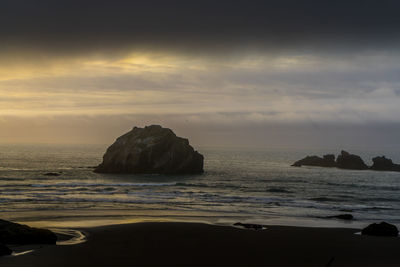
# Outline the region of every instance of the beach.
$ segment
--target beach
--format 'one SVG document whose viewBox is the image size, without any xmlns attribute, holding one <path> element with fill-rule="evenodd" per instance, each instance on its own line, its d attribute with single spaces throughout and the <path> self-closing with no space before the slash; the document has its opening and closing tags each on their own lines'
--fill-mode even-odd
<svg viewBox="0 0 400 267">
<path fill-rule="evenodd" d="M 115 225 L 80 229 L 87 237 L 87 241 L 76 245 L 60 246 L 46 246 L 36 247 L 33 252 L 18 256 L 0 257 L 0 266 L 4 267 L 31 266 L 57 266 L 61 267 L 66 266 L 398 266 L 400 262 L 400 237 L 378 237 L 358 235 L 359 229 L 278 226 L 269 226 L 264 230 L 243 229 L 231 226 L 222 226 L 200 223 L 164 222 L 147 222 L 141 223 Z"/>
</svg>

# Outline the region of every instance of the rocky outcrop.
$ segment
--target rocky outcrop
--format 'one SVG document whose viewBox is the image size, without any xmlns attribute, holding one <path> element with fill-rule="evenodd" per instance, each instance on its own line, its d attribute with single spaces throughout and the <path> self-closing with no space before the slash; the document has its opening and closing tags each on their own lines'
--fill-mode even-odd
<svg viewBox="0 0 400 267">
<path fill-rule="evenodd" d="M 399 233 L 399 232 L 396 226 L 385 222 L 378 223 L 380 224 L 374 223 L 369 225 L 361 231 L 362 235 L 385 236 L 392 236 L 397 237 Z"/>
<path fill-rule="evenodd" d="M 371 167 L 372 170 L 383 171 L 400 171 L 400 164 L 394 164 L 391 159 L 389 159 L 384 156 L 379 156 L 372 159 L 373 163 L 373 164 Z"/>
<path fill-rule="evenodd" d="M 135 127 L 129 132 L 118 138 L 107 150 L 103 157 L 103 161 L 95 170 L 95 172 L 102 173 L 119 173 L 148 174 L 198 174 L 203 172 L 203 156 L 190 146 L 188 139 L 177 137 L 172 130 L 156 125 L 151 125 L 144 128 L 139 128 Z"/>
<path fill-rule="evenodd" d="M 394 164 L 391 159 L 386 158 L 385 156 L 378 157 L 372 158 L 373 164 L 371 167 L 367 166 L 361 157 L 357 155 L 351 154 L 345 151 L 341 151 L 335 162 L 335 156 L 331 154 L 325 155 L 322 158 L 318 156 L 308 156 L 300 160 L 295 162 L 292 166 L 300 167 L 303 166 L 333 167 L 335 167 L 342 169 L 360 170 L 364 170 L 389 171 L 396 171 L 400 172 L 400 164 Z"/>
<path fill-rule="evenodd" d="M 360 170 L 364 170 L 368 169 L 368 167 L 361 158 L 360 156 L 348 153 L 348 152 L 342 150 L 340 155 L 337 157 L 336 164 L 338 168 L 345 169 Z"/>
<path fill-rule="evenodd" d="M 309 166 L 331 167 L 336 167 L 335 156 L 331 154 L 327 154 L 329 155 L 324 155 L 323 158 L 322 158 L 318 156 L 308 156 L 305 158 L 295 162 L 292 166 L 301 167 L 302 165 Z"/>
<path fill-rule="evenodd" d="M 0 243 L 7 244 L 18 244 L 22 245 L 29 244 L 55 244 L 57 240 L 57 237 L 52 231 L 45 229 L 29 227 L 30 226 L 15 223 L 3 220 L 0 220 Z"/>
<path fill-rule="evenodd" d="M 0 243 L 0 256 L 10 255 L 12 254 L 12 250 L 10 249 L 6 246 Z"/>
</svg>

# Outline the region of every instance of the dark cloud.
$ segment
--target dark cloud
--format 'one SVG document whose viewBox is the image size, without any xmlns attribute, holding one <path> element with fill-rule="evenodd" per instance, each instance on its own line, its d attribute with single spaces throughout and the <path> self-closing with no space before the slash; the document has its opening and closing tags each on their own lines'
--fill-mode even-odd
<svg viewBox="0 0 400 267">
<path fill-rule="evenodd" d="M 195 51 L 220 52 L 244 48 L 253 49 L 341 49 L 360 48 L 377 49 L 398 44 L 400 21 L 398 14 L 400 2 L 392 0 L 373 1 L 365 0 L 353 1 L 291 0 L 257 1 L 208 1 L 182 1 L 166 0 L 126 1 L 118 0 L 112 1 L 32 0 L 3 0 L 0 4 L 0 42 L 3 49 L 41 50 L 46 53 L 50 53 L 100 51 L 124 51 L 134 49 L 172 49 L 191 52 Z"/>
</svg>

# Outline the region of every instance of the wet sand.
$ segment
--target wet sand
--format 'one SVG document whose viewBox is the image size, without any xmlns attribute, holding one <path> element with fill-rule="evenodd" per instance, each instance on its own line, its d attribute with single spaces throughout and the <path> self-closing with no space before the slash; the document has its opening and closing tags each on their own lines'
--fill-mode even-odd
<svg viewBox="0 0 400 267">
<path fill-rule="evenodd" d="M 48 246 L 36 247 L 33 252 L 15 257 L 0 257 L 0 267 L 14 266 L 50 267 L 77 266 L 228 266 L 400 266 L 400 237 L 375 237 L 355 235 L 358 229 L 314 228 L 279 226 L 270 226 L 265 230 L 249 230 L 226 226 L 219 226 L 197 223 L 163 223 L 139 223 L 82 229 L 87 235 L 87 242 L 75 245 L 65 246 Z"/>
</svg>

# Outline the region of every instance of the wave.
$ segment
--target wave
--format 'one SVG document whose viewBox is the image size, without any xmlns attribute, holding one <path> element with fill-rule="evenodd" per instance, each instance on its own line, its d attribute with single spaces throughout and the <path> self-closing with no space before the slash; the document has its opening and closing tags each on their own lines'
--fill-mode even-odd
<svg viewBox="0 0 400 267">
<path fill-rule="evenodd" d="M 309 200 L 321 202 L 331 202 L 338 201 L 337 199 L 326 197 L 317 197 L 313 198 L 309 198 Z"/>
<path fill-rule="evenodd" d="M 169 183 L 65 183 L 45 184 L 32 184 L 31 187 L 72 187 L 93 186 L 100 186 L 117 187 L 121 186 L 122 187 L 131 187 L 158 186 L 173 186 L 177 184 L 176 182 L 173 182 Z"/>
<path fill-rule="evenodd" d="M 376 185 L 369 185 L 355 184 L 351 183 L 349 184 L 341 183 L 329 182 L 324 184 L 337 187 L 344 187 L 360 189 L 382 190 L 387 191 L 400 191 L 400 187 L 398 186 L 394 186 Z"/>
<path fill-rule="evenodd" d="M 400 202 L 400 199 L 396 198 L 392 198 L 376 197 L 372 197 L 370 198 L 361 198 L 358 200 L 363 201 L 369 201 L 386 202 Z"/>
<path fill-rule="evenodd" d="M 207 184 L 201 183 L 189 183 L 179 182 L 174 185 L 178 186 L 193 187 L 206 187 L 204 188 L 211 187 Z"/>
<path fill-rule="evenodd" d="M 32 168 L 24 168 L 8 167 L 0 167 L 0 171 L 33 171 L 38 169 Z"/>
</svg>

